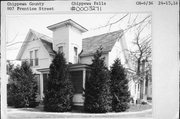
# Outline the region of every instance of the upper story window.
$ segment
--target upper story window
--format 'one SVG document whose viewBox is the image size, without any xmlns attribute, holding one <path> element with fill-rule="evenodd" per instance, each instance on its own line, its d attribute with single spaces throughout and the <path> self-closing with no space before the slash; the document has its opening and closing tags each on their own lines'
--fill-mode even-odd
<svg viewBox="0 0 180 119">
<path fill-rule="evenodd" d="M 32 50 L 34 51 L 30 51 L 30 66 L 38 66 L 39 64 L 39 58 L 38 57 L 39 53 L 38 52 L 40 51 L 36 50 Z"/>
<path fill-rule="evenodd" d="M 116 52 L 116 58 L 120 58 L 120 51 L 117 47 Z"/>
<path fill-rule="evenodd" d="M 78 63 L 78 51 L 77 47 L 74 47 L 74 63 Z"/>
<path fill-rule="evenodd" d="M 62 54 L 63 50 L 63 46 L 59 46 L 61 47 L 58 47 L 58 52 L 61 52 Z"/>
<path fill-rule="evenodd" d="M 78 51 L 76 46 L 75 48 L 74 46 L 74 55 L 77 56 L 78 52 L 76 51 Z"/>
<path fill-rule="evenodd" d="M 30 66 L 33 66 L 33 51 L 30 51 Z"/>
<path fill-rule="evenodd" d="M 38 57 L 38 50 L 35 50 L 35 66 L 38 66 L 39 62 Z"/>
</svg>

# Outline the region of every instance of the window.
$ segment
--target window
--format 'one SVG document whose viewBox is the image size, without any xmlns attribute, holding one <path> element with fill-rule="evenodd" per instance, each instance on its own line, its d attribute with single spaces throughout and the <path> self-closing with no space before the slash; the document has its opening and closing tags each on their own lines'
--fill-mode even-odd
<svg viewBox="0 0 180 119">
<path fill-rule="evenodd" d="M 35 66 L 38 66 L 38 50 L 35 50 Z"/>
<path fill-rule="evenodd" d="M 38 50 L 32 50 L 34 51 L 30 51 L 30 66 L 38 66 L 39 62 L 38 55 Z M 34 52 L 34 53 L 33 54 L 33 52 Z"/>
<path fill-rule="evenodd" d="M 140 84 L 138 84 L 138 91 L 140 91 Z"/>
<path fill-rule="evenodd" d="M 33 66 L 33 51 L 30 51 L 30 66 Z"/>
<path fill-rule="evenodd" d="M 63 50 L 63 46 L 59 46 L 61 47 L 58 47 L 58 52 L 61 52 L 62 54 Z"/>
<path fill-rule="evenodd" d="M 74 47 L 74 63 L 78 63 L 78 51 L 77 47 Z"/>
<path fill-rule="evenodd" d="M 116 49 L 116 58 L 120 58 L 120 53 L 119 49 Z"/>
<path fill-rule="evenodd" d="M 74 51 L 76 57 L 77 55 L 77 47 L 74 47 Z"/>
</svg>

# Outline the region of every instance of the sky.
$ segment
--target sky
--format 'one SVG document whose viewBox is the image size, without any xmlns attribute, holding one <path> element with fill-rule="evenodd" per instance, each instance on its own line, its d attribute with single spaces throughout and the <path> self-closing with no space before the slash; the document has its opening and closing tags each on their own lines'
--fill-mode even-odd
<svg viewBox="0 0 180 119">
<path fill-rule="evenodd" d="M 24 40 L 30 28 L 38 32 L 46 35 L 50 37 L 52 37 L 52 31 L 51 31 L 46 27 L 51 25 L 68 19 L 72 19 L 73 20 L 84 27 L 89 30 L 87 32 L 83 33 L 83 38 L 84 38 L 105 33 L 122 29 L 126 29 L 128 25 L 130 25 L 136 17 L 137 17 L 136 21 L 140 21 L 148 15 L 151 15 L 147 13 L 130 13 L 123 19 L 119 21 L 118 20 L 128 13 L 122 13 L 120 14 L 50 14 L 44 15 L 46 14 L 32 15 L 15 15 L 7 16 L 6 25 L 6 52 L 6 56 L 7 60 L 15 60 L 17 55 Z M 134 31 L 130 30 L 125 35 L 126 42 L 128 47 L 129 48 L 133 47 L 132 42 L 135 36 Z M 151 28 L 150 29 L 149 27 L 145 30 L 144 35 L 151 34 Z M 110 26 L 106 24 L 110 24 L 116 22 L 117 20 L 118 22 Z M 107 26 L 108 27 L 104 27 L 102 26 Z"/>
</svg>

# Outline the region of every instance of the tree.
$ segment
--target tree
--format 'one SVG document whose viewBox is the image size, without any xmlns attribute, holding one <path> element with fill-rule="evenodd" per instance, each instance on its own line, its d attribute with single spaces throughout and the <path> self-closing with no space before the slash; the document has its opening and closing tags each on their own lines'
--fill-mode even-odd
<svg viewBox="0 0 180 119">
<path fill-rule="evenodd" d="M 132 46 L 129 46 L 134 48 L 130 49 L 124 49 L 124 53 L 125 52 L 129 55 L 126 55 L 127 58 L 132 67 L 129 67 L 130 70 L 134 71 L 136 76 L 140 78 L 137 79 L 143 79 L 139 77 L 144 77 L 144 75 L 146 71 L 142 71 L 141 69 L 144 61 L 147 64 L 145 68 L 145 69 L 149 69 L 150 66 L 151 68 L 151 49 L 152 51 L 151 44 L 151 16 L 150 14 L 144 15 L 146 14 L 142 14 L 124 13 L 126 14 L 122 14 L 121 17 L 117 15 L 113 15 L 108 21 L 106 25 L 101 26 L 96 29 L 98 29 L 106 27 L 108 29 L 108 33 L 114 25 L 118 25 L 122 27 L 121 28 L 126 36 L 126 37 L 131 36 L 130 38 L 134 37 L 132 44 Z M 124 35 L 120 35 L 119 40 L 122 36 Z M 130 35 L 135 35 L 135 37 L 133 36 Z M 123 24 L 125 25 L 122 25 Z"/>
<path fill-rule="evenodd" d="M 68 67 L 68 66 L 64 57 L 64 54 L 59 52 L 60 53 L 56 53 L 56 55 L 51 64 L 50 67 L 49 77 L 47 83 L 47 88 L 45 92 L 44 105 L 44 109 L 45 111 L 62 112 L 70 111 L 72 107 L 73 90 L 73 86 L 69 76 Z"/>
<path fill-rule="evenodd" d="M 129 108 L 128 104 L 130 100 L 130 92 L 128 90 L 128 79 L 126 78 L 126 74 L 125 67 L 124 69 L 119 59 L 116 59 L 111 68 L 111 83 L 112 81 L 111 89 L 113 97 L 112 102 L 112 107 L 113 111 L 118 112 L 124 111 Z"/>
<path fill-rule="evenodd" d="M 9 79 L 8 77 L 7 91 L 7 102 L 8 106 L 13 106 L 14 104 L 13 96 L 14 88 L 14 84 L 12 84 L 13 80 L 11 79 L 11 73 L 14 69 L 15 68 L 14 64 L 13 64 L 9 61 L 7 61 L 8 65 L 7 63 L 7 74 L 10 75 Z"/>
<path fill-rule="evenodd" d="M 115 25 L 120 26 L 120 30 L 121 28 L 124 32 L 124 35 L 126 35 L 126 39 L 128 39 L 128 38 L 133 40 L 132 45 L 128 44 L 129 45 L 129 49 L 124 49 L 123 52 L 125 52 L 126 62 L 127 64 L 128 62 L 128 67 L 129 73 L 126 75 L 130 76 L 133 81 L 139 85 L 140 85 L 140 98 L 144 98 L 147 96 L 144 96 L 145 92 L 144 82 L 146 82 L 146 84 L 148 84 L 147 82 L 151 80 L 151 71 L 152 63 L 151 53 L 152 49 L 151 44 L 152 41 L 151 36 L 151 14 L 137 14 L 127 13 L 125 14 L 119 15 L 115 15 L 110 18 L 106 25 L 100 27 L 97 29 L 104 27 L 109 27 L 108 30 L 109 31 Z M 121 38 L 122 34 L 119 38 L 120 40 Z"/>
<path fill-rule="evenodd" d="M 151 54 L 152 50 L 151 45 L 151 34 L 147 34 L 143 33 L 145 28 L 149 25 L 151 25 L 151 21 L 149 21 L 145 24 L 142 24 L 138 25 L 134 32 L 135 32 L 135 37 L 132 43 L 136 47 L 132 50 L 128 50 L 129 54 L 129 56 L 128 58 L 132 65 L 131 65 L 132 67 L 130 69 L 135 72 L 134 73 L 133 77 L 134 81 L 140 85 L 140 99 L 144 98 L 145 100 L 144 89 L 145 91 L 144 83 L 145 81 L 147 85 L 150 80 L 151 82 L 151 73 L 152 61 Z M 144 37 L 141 35 L 145 34 Z"/>
<path fill-rule="evenodd" d="M 14 105 L 14 106 L 19 108 L 24 107 L 34 107 L 38 105 L 38 102 L 36 102 L 37 90 L 37 82 L 35 78 L 35 73 L 34 75 L 30 67 L 30 66 L 27 61 L 23 61 L 21 65 L 22 66 L 18 66 L 11 70 L 10 76 L 11 82 L 12 83 L 8 84 L 8 93 L 11 98 L 13 101 L 14 102 L 10 105 Z"/>
<path fill-rule="evenodd" d="M 106 66 L 105 67 L 104 57 L 102 57 L 102 48 L 99 48 L 94 55 L 92 61 L 91 67 L 90 78 L 86 80 L 85 87 L 85 99 L 84 108 L 86 112 L 97 113 L 101 113 L 108 112 L 112 110 L 112 97 L 110 89 L 110 75 L 108 70 Z"/>
<path fill-rule="evenodd" d="M 140 38 L 140 36 L 142 32 L 146 26 L 146 25 L 143 26 L 142 24 L 141 27 L 140 25 L 136 31 L 136 35 L 134 41 L 133 39 L 133 43 L 136 47 L 137 48 L 133 50 L 135 51 L 129 51 L 130 53 L 131 58 L 136 62 L 135 65 L 136 63 L 135 67 L 136 75 L 141 76 L 139 75 L 143 75 L 144 71 L 143 73 L 143 70 L 141 70 L 143 63 L 148 62 L 150 63 L 151 53 L 151 35 L 148 35 L 142 38 L 141 36 Z M 150 64 L 146 66 L 150 67 L 152 65 Z"/>
</svg>

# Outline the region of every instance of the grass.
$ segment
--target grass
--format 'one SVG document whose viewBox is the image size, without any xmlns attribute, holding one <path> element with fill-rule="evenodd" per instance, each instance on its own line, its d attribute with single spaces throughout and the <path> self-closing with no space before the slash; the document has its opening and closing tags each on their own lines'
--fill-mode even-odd
<svg viewBox="0 0 180 119">
<path fill-rule="evenodd" d="M 145 105 L 141 104 L 130 104 L 130 108 L 125 111 L 128 112 L 134 112 L 141 111 L 149 109 L 152 109 L 152 105 L 144 104 Z M 39 112 L 44 112 L 43 107 L 43 105 L 39 105 L 38 107 L 34 108 L 18 108 L 16 109 L 24 111 Z M 81 110 L 79 110 L 75 109 L 77 110 L 72 110 L 72 113 L 85 113 Z"/>
<path fill-rule="evenodd" d="M 75 118 L 79 119 L 88 118 L 142 118 L 152 118 L 152 111 L 145 112 L 141 113 L 129 114 L 116 113 L 117 114 L 112 113 L 106 114 L 99 114 L 101 115 L 87 113 L 80 111 L 75 111 L 64 113 L 44 113 L 42 104 L 39 106 L 35 108 L 17 108 L 17 112 L 15 108 L 9 108 L 8 113 L 8 119 L 40 119 L 44 118 L 49 119 L 49 118 L 53 119 L 62 118 Z M 150 105 L 139 105 L 141 104 L 135 105 L 131 104 L 129 109 L 125 112 L 136 112 L 144 110 L 150 109 L 153 107 Z M 43 113 L 37 113 L 35 112 L 41 112 Z M 22 114 L 22 111 L 26 111 L 24 112 Z M 33 113 L 30 113 L 28 112 L 32 112 Z"/>
<path fill-rule="evenodd" d="M 142 105 L 144 104 L 131 104 L 129 109 L 125 111 L 128 112 L 134 112 L 141 111 L 149 109 L 152 109 L 152 105 L 146 104 Z"/>
</svg>

